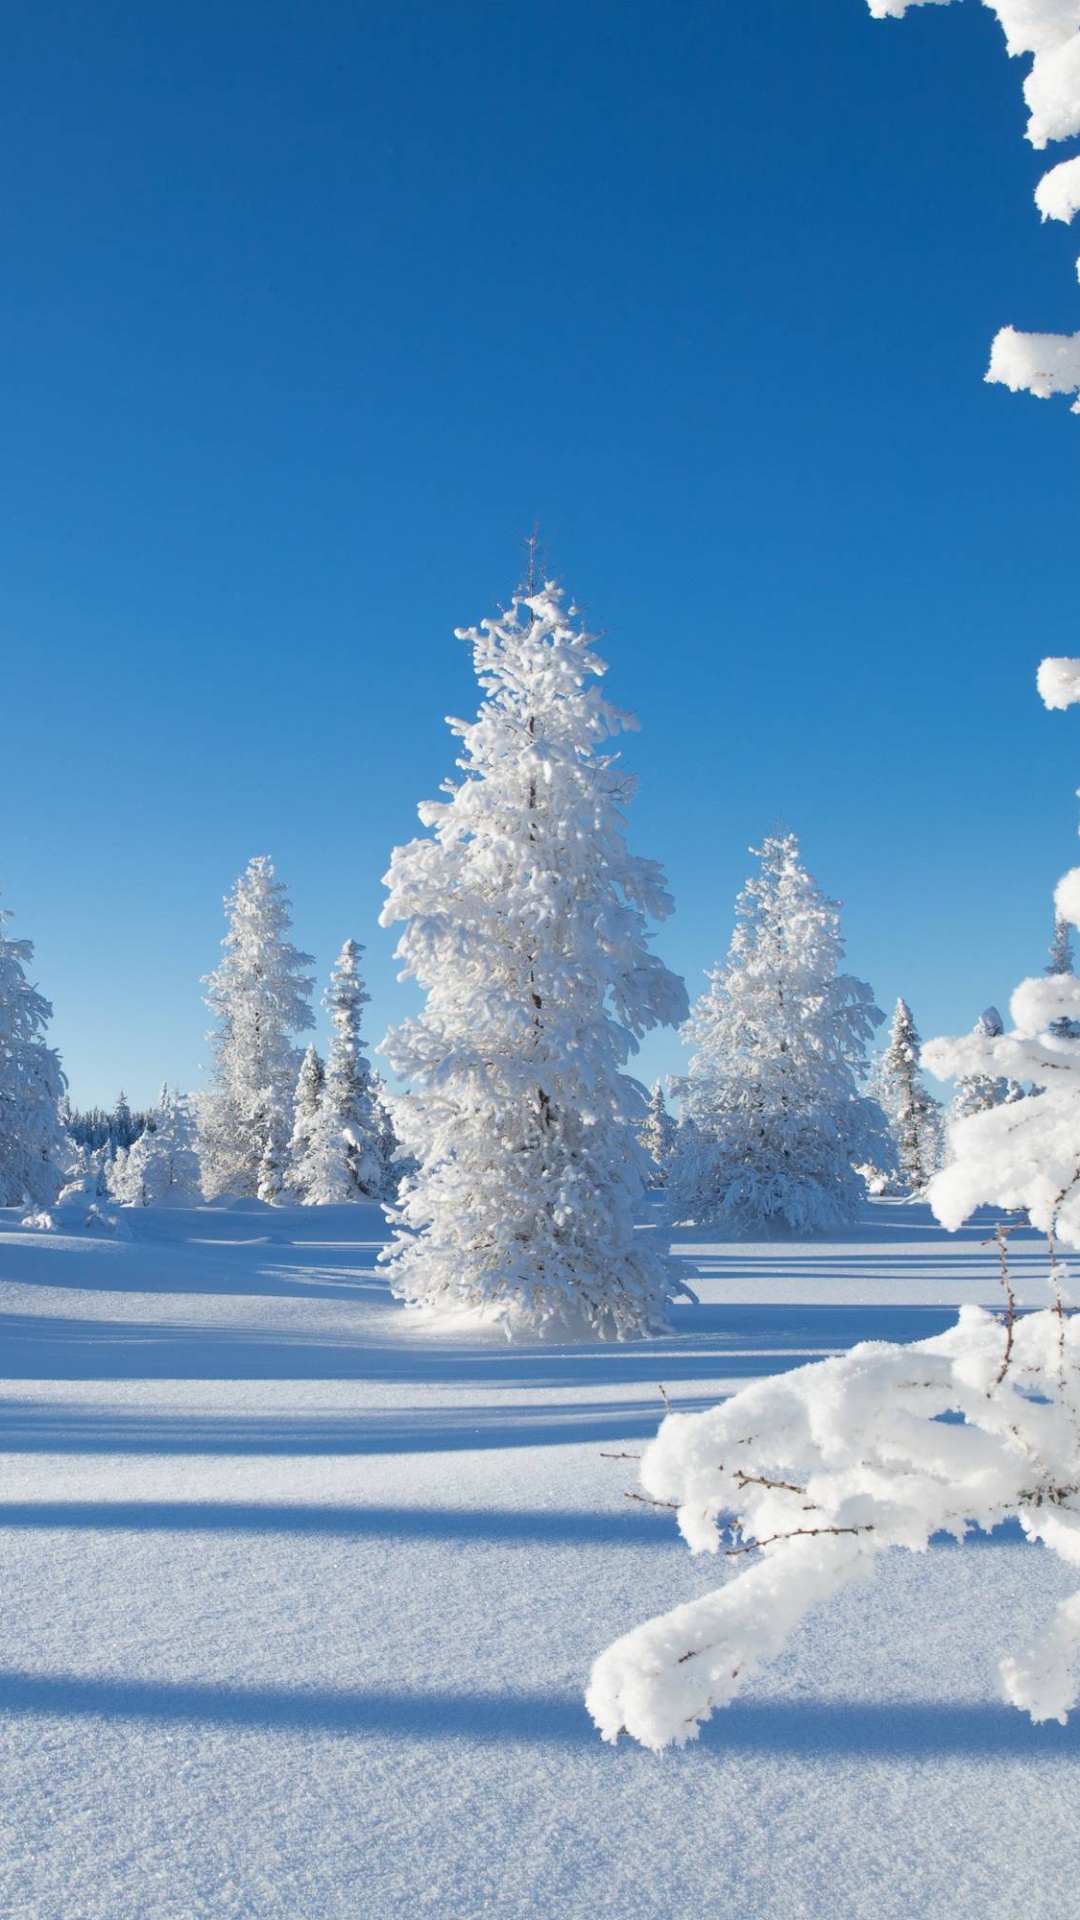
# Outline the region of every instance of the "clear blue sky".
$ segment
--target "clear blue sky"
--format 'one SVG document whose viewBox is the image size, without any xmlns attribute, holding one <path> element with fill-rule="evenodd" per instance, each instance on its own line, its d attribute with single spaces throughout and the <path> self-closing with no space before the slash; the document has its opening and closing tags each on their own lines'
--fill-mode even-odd
<svg viewBox="0 0 1080 1920">
<path fill-rule="evenodd" d="M 1022 76 L 988 11 L 971 4 L 875 25 L 861 0 L 501 0 L 51 2 L 7 10 L 0 32 L 2 481 L 0 619 L 5 659 L 0 887 L 35 955 L 77 1103 L 197 1084 L 207 1022 L 198 980 L 218 959 L 222 895 L 252 853 L 270 852 L 293 895 L 297 937 L 325 972 L 347 934 L 369 945 L 373 1040 L 410 1001 L 376 920 L 388 853 L 453 766 L 443 715 L 475 708 L 469 657 L 452 630 L 491 611 L 516 583 L 523 534 L 539 520 L 554 569 L 605 636 L 611 698 L 636 710 L 634 846 L 665 861 L 679 908 L 659 943 L 694 991 L 727 944 L 749 847 L 779 819 L 799 831 L 811 871 L 844 902 L 850 962 L 887 1006 L 904 992 L 924 1033 L 961 1028 L 1045 959 L 1052 881 L 1074 858 L 1080 738 L 1074 717 L 1043 713 L 1032 683 L 1042 653 L 1075 651 L 1079 420 L 980 381 L 996 327 L 1075 328 L 1074 235 L 1039 225 L 1030 194 L 1044 162 L 1023 143 Z M 647 1047 L 646 1075 L 680 1064 L 674 1037 Z"/>
</svg>

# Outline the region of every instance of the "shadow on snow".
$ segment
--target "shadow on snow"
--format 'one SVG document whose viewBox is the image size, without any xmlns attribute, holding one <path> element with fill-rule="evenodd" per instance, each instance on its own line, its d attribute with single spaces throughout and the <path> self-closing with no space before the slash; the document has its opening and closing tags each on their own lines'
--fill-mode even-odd
<svg viewBox="0 0 1080 1920">
<path fill-rule="evenodd" d="M 0 1674 L 0 1712 L 16 1716 L 89 1717 L 171 1725 L 241 1728 L 267 1733 L 363 1735 L 422 1741 L 460 1740 L 481 1745 L 561 1746 L 600 1750 L 598 1738 L 579 1700 L 553 1692 L 417 1692 L 387 1689 L 327 1690 L 130 1680 L 9 1672 Z M 1035 1726 L 1012 1707 L 989 1705 L 767 1700 L 736 1703 L 706 1727 L 702 1742 L 716 1754 L 741 1758 L 766 1757 L 999 1761 L 1015 1758 L 1076 1762 L 1080 1755 L 1080 1724 Z"/>
</svg>

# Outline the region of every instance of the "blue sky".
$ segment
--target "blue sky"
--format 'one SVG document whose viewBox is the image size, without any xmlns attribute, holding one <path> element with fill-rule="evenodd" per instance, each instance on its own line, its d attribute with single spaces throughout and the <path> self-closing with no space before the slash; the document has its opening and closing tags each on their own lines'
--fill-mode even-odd
<svg viewBox="0 0 1080 1920">
<path fill-rule="evenodd" d="M 962 1029 L 1044 959 L 1053 879 L 1074 860 L 1080 744 L 1073 718 L 1041 711 L 1032 680 L 1044 652 L 1074 652 L 1078 423 L 1063 406 L 1012 396 L 980 380 L 996 327 L 1076 328 L 1075 237 L 1040 225 L 1029 196 L 1045 161 L 1023 144 L 1022 76 L 988 11 L 970 4 L 875 24 L 861 0 L 589 0 L 422 0 L 80 5 L 7 10 L 0 63 L 0 235 L 3 244 L 0 625 L 7 664 L 0 887 L 35 958 L 78 1103 L 197 1084 L 207 1020 L 198 981 L 219 956 L 222 896 L 252 853 L 273 855 L 322 978 L 347 934 L 368 945 L 373 1039 L 411 1002 L 376 919 L 388 853 L 453 766 L 443 715 L 476 706 L 468 655 L 452 631 L 494 609 L 516 584 L 523 534 L 539 520 L 554 568 L 604 636 L 610 696 L 642 719 L 625 755 L 641 778 L 632 843 L 665 861 L 679 909 L 658 942 L 695 991 L 726 946 L 749 847 L 779 820 L 800 832 L 809 868 L 844 904 L 850 963 L 887 1007 L 904 992 L 924 1033 Z M 646 1075 L 680 1065 L 677 1039 L 644 1050 Z"/>
</svg>

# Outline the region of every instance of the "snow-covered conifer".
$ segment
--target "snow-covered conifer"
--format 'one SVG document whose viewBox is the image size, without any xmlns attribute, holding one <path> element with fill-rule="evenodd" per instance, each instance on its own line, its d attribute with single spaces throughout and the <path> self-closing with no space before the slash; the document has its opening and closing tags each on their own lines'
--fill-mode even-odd
<svg viewBox="0 0 1080 1920">
<path fill-rule="evenodd" d="M 986 0 L 1004 29 L 1008 54 L 1034 56 L 1023 90 L 1030 113 L 1026 137 L 1037 150 L 1080 134 L 1080 13 L 1075 0 Z M 1006 325 L 993 342 L 987 379 L 1040 397 L 1080 391 L 1080 333 L 1065 335 L 1021 332 Z M 1080 157 L 1072 157 L 1054 166 L 1040 180 L 1034 192 L 1040 216 L 1069 223 L 1080 209 Z M 869 0 L 870 13 L 879 18 L 898 17 L 923 0 Z M 1072 409 L 1080 413 L 1080 399 Z"/>
<path fill-rule="evenodd" d="M 384 1175 L 371 1070 L 361 1045 L 361 1012 L 369 999 L 358 967 L 363 948 L 351 938 L 345 942 L 331 975 L 324 1002 L 331 1019 L 332 1035 L 324 1083 L 301 1173 L 308 1204 L 339 1204 L 380 1198 Z"/>
<path fill-rule="evenodd" d="M 1017 1081 L 1004 1076 L 978 1072 L 958 1077 L 955 1094 L 948 1113 L 949 1129 L 958 1121 L 996 1106 L 1013 1102 L 1023 1097 L 1023 1090 Z M 993 1039 L 1004 1032 L 1002 1016 L 996 1007 L 989 1007 L 980 1016 L 973 1030 L 975 1036 Z"/>
<path fill-rule="evenodd" d="M 53 1012 L 50 1004 L 26 978 L 25 968 L 34 956 L 31 942 L 7 937 L 3 928 L 10 915 L 0 909 L 0 1205 L 51 1205 L 58 1195 L 72 1148 L 60 1118 L 60 1105 L 66 1084 L 57 1052 L 46 1044 L 45 1033 Z"/>
<path fill-rule="evenodd" d="M 651 1088 L 646 1114 L 639 1129 L 639 1139 L 649 1158 L 652 1168 L 648 1181 L 649 1187 L 662 1188 L 666 1183 L 669 1163 L 674 1149 L 677 1130 L 675 1121 L 667 1110 L 662 1084 L 658 1079 Z"/>
<path fill-rule="evenodd" d="M 389 1206 L 395 1205 L 402 1181 L 406 1176 L 415 1173 L 417 1164 L 411 1156 L 404 1155 L 400 1147 L 390 1108 L 390 1097 L 382 1076 L 376 1072 L 372 1074 L 372 1094 L 381 1171 L 379 1198 Z"/>
<path fill-rule="evenodd" d="M 111 1136 L 115 1148 L 122 1151 L 128 1150 L 139 1136 L 145 1123 L 145 1115 L 136 1120 L 124 1092 L 121 1088 L 111 1118 Z"/>
<path fill-rule="evenodd" d="M 484 698 L 476 722 L 450 721 L 461 742 L 462 780 L 419 811 L 431 834 L 394 851 L 382 923 L 405 922 L 397 954 L 428 993 L 424 1013 L 389 1035 L 383 1047 L 395 1071 L 412 1078 L 413 1092 L 392 1102 L 393 1124 L 419 1169 L 402 1184 L 389 1277 L 399 1295 L 439 1309 L 491 1307 L 513 1328 L 635 1336 L 664 1324 L 667 1304 L 678 1286 L 672 1266 L 634 1227 L 649 1167 L 636 1136 L 643 1092 L 622 1071 L 642 1032 L 685 1016 L 685 989 L 649 949 L 645 920 L 665 918 L 672 906 L 658 865 L 629 854 L 624 815 L 637 783 L 620 771 L 605 742 L 633 721 L 603 700 L 594 682 L 606 669 L 556 584 L 516 593 L 508 612 L 466 632 Z"/>
<path fill-rule="evenodd" d="M 1048 963 L 1044 971 L 1049 976 L 1073 976 L 1075 971 L 1071 930 L 1067 922 L 1059 915 L 1055 915 L 1054 935 L 1050 946 Z M 1062 1017 L 1053 1024 L 1052 1031 L 1062 1037 L 1080 1037 L 1080 1024 Z"/>
<path fill-rule="evenodd" d="M 874 1093 L 884 1111 L 895 1146 L 900 1180 L 910 1193 L 921 1193 L 940 1162 L 942 1127 L 940 1103 L 927 1091 L 920 1068 L 922 1044 L 908 1004 L 898 997 L 893 1017 L 888 1046 L 877 1065 L 873 1078 Z"/>
<path fill-rule="evenodd" d="M 152 1126 L 148 1124 L 127 1151 L 120 1150 L 112 1167 L 109 1190 L 116 1201 L 125 1206 L 199 1206 L 202 1201 L 196 1122 L 191 1103 L 185 1096 L 163 1089 L 164 1103 L 152 1111 Z"/>
<path fill-rule="evenodd" d="M 684 1121 L 668 1182 L 677 1217 L 725 1222 L 746 1231 L 776 1226 L 797 1231 L 818 1231 L 853 1219 L 864 1191 L 854 1164 L 889 1158 L 880 1107 L 860 1092 L 869 1038 L 882 1017 L 866 984 L 837 970 L 844 954 L 837 903 L 826 898 L 800 863 L 797 839 L 791 834 L 768 837 L 760 851 L 761 872 L 749 880 L 737 902 L 738 923 L 726 964 L 715 969 L 683 1032 L 696 1050 L 687 1077 L 677 1084 Z"/>
<path fill-rule="evenodd" d="M 325 1082 L 325 1065 L 315 1045 L 311 1043 L 305 1052 L 297 1082 L 294 1104 L 294 1121 L 290 1144 L 290 1191 L 294 1199 L 301 1203 L 306 1200 L 309 1174 L 306 1163 L 311 1149 L 315 1126 Z"/>
<path fill-rule="evenodd" d="M 284 885 L 276 880 L 270 859 L 254 858 L 225 902 L 230 919 L 223 962 L 207 979 L 207 1004 L 221 1023 L 210 1039 L 213 1057 L 211 1090 L 199 1100 L 199 1146 L 204 1189 L 209 1199 L 227 1191 L 246 1196 L 279 1197 L 286 1181 L 294 1094 L 301 1058 L 290 1037 L 313 1026 L 310 1002 L 312 979 L 304 972 L 312 957 L 297 950 L 286 938 L 292 922 Z"/>
</svg>

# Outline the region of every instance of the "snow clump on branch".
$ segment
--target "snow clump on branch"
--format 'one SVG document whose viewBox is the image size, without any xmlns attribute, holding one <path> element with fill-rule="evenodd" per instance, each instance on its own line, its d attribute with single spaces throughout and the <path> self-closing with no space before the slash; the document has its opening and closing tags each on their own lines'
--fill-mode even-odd
<svg viewBox="0 0 1080 1920">
<path fill-rule="evenodd" d="M 586 1702 L 605 1740 L 613 1741 L 624 1731 L 655 1751 L 697 1737 L 701 1722 L 740 1693 L 762 1665 L 780 1653 L 803 1618 L 838 1590 L 867 1573 L 890 1547 L 922 1551 L 938 1531 L 960 1538 L 973 1526 L 988 1530 L 1015 1515 L 1026 1533 L 1080 1569 L 1080 1321 L 1055 1308 L 1002 1318 L 968 1305 L 949 1332 L 913 1346 L 866 1342 L 843 1355 L 755 1383 L 705 1414 L 670 1414 L 642 1459 L 641 1480 L 647 1496 L 677 1510 L 679 1528 L 693 1552 L 724 1553 L 746 1568 L 718 1589 L 635 1629 L 601 1655 L 593 1670 Z M 1080 1637 L 1079 1593 L 1058 1606 L 1041 1637 L 1001 1661 L 1003 1695 L 1037 1720 L 1064 1720 L 1077 1700 L 1075 1665 Z"/>
<path fill-rule="evenodd" d="M 1035 149 L 1080 135 L 1080 0 L 986 0 L 1002 26 L 1010 56 L 1033 55 L 1023 92 L 1029 111 L 1027 138 Z M 1001 329 L 993 342 L 987 379 L 1040 397 L 1080 391 L 1080 336 L 1021 332 L 1010 326 Z M 1035 200 L 1042 217 L 1070 222 L 1080 208 L 1080 158 L 1072 158 L 1051 168 L 1036 185 Z M 870 13 L 877 18 L 902 17 L 914 4 L 947 4 L 949 0 L 868 0 Z M 1072 409 L 1080 413 L 1080 399 Z"/>
</svg>

